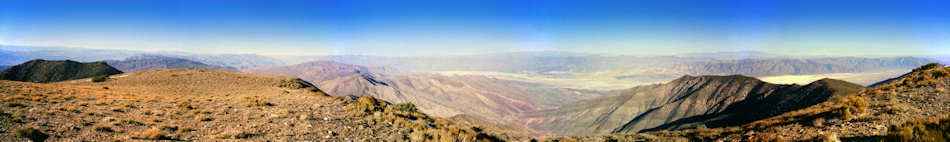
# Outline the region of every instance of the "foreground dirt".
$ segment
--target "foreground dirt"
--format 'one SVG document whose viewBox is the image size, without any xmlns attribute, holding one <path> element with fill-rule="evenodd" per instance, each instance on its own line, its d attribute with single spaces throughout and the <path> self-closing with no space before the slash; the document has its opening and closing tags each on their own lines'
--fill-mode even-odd
<svg viewBox="0 0 950 142">
<path fill-rule="evenodd" d="M 118 140 L 182 140 L 186 141 L 247 140 L 259 141 L 266 140 L 292 141 L 301 140 L 334 141 L 356 141 L 453 140 L 466 141 L 483 140 L 492 141 L 500 139 L 492 135 L 481 133 L 479 128 L 438 118 L 432 118 L 420 113 L 396 111 L 372 98 L 362 98 L 358 101 L 330 97 L 318 89 L 309 87 L 307 83 L 290 78 L 199 69 L 180 69 L 147 71 L 114 75 L 106 82 L 91 82 L 85 79 L 46 84 L 6 81 L 0 81 L 0 97 L 3 104 L 0 114 L 0 141 L 26 141 L 21 131 L 31 128 L 48 135 L 50 141 L 95 141 Z"/>
</svg>

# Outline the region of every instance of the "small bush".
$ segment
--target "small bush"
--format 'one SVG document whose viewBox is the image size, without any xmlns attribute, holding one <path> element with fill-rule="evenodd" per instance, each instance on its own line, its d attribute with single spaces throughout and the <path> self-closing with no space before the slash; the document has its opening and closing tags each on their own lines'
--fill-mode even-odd
<svg viewBox="0 0 950 142">
<path fill-rule="evenodd" d="M 414 104 L 410 103 L 400 103 L 392 106 L 395 110 L 407 112 L 416 112 L 417 110 L 416 106 Z"/>
<path fill-rule="evenodd" d="M 27 128 L 23 128 L 19 129 L 14 132 L 16 136 L 27 138 L 35 142 L 42 142 L 46 140 L 46 139 L 50 136 L 34 128 L 29 127 Z"/>
<path fill-rule="evenodd" d="M 108 76 L 106 75 L 101 75 L 99 76 L 94 77 L 90 80 L 93 82 L 102 82 L 107 80 L 108 78 Z"/>
<path fill-rule="evenodd" d="M 698 125 L 694 128 L 696 129 L 703 130 L 708 129 L 708 128 L 705 124 L 702 124 Z"/>
<path fill-rule="evenodd" d="M 857 96 L 848 96 L 846 100 L 841 104 L 830 111 L 831 117 L 839 118 L 839 119 L 843 120 L 847 120 L 851 119 L 853 114 L 858 113 L 864 112 L 867 106 L 869 106 L 869 103 L 862 98 Z"/>
<path fill-rule="evenodd" d="M 950 72 L 946 71 L 948 70 L 942 69 L 944 70 L 938 70 L 934 71 L 932 75 L 933 75 L 934 78 L 938 78 L 950 76 Z"/>
<path fill-rule="evenodd" d="M 371 96 L 365 96 L 359 98 L 353 103 L 348 105 L 346 109 L 350 112 L 350 115 L 359 116 L 365 115 L 374 112 L 383 110 L 387 105 L 386 103 L 378 100 L 375 97 Z"/>
<path fill-rule="evenodd" d="M 812 122 L 812 126 L 819 127 L 823 126 L 823 124 L 824 124 L 826 120 L 823 118 L 818 117 L 820 118 L 815 118 Z"/>
<path fill-rule="evenodd" d="M 943 67 L 944 65 L 937 63 L 930 63 L 926 64 L 920 67 L 916 68 L 911 71 L 915 72 L 925 70 L 935 69 L 936 68 Z"/>
<path fill-rule="evenodd" d="M 247 105 L 248 107 L 261 106 L 273 106 L 275 105 L 271 103 L 264 99 L 260 98 L 256 96 L 254 97 L 245 97 L 246 100 L 248 104 Z"/>
</svg>

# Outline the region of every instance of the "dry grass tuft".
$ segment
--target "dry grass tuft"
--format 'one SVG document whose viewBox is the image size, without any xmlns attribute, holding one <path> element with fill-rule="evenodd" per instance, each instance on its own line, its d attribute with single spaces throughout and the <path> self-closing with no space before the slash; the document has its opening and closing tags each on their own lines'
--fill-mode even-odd
<svg viewBox="0 0 950 142">
<path fill-rule="evenodd" d="M 173 138 L 169 136 L 169 133 L 159 129 L 153 128 L 145 131 L 143 131 L 132 137 L 132 138 L 137 139 L 156 140 L 172 140 Z"/>
<path fill-rule="evenodd" d="M 275 105 L 262 98 L 258 96 L 252 96 L 254 97 L 249 96 L 244 98 L 247 103 L 247 106 L 250 107 L 270 106 L 274 106 Z"/>
<path fill-rule="evenodd" d="M 908 121 L 903 124 L 890 126 L 887 136 L 885 138 L 886 141 L 944 141 L 950 139 L 950 119 L 950 115 L 940 118 L 941 119 L 936 118 L 921 120 L 912 121 Z"/>
</svg>

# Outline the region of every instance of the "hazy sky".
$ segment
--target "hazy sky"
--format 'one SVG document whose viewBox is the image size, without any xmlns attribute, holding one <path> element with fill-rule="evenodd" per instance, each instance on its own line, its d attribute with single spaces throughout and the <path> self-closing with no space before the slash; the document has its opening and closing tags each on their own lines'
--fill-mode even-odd
<svg viewBox="0 0 950 142">
<path fill-rule="evenodd" d="M 517 51 L 556 51 L 648 55 L 720 51 L 753 50 L 792 55 L 814 55 L 877 56 L 943 54 L 950 53 L 950 0 L 909 1 L 858 0 L 852 1 L 830 0 L 751 1 L 651 0 L 622 2 L 613 0 L 463 1 L 456 0 L 368 1 L 349 0 L 333 1 L 218 0 L 212 1 L 184 0 L 117 0 L 113 1 L 83 0 L 48 1 L 44 0 L 0 0 L 0 44 L 143 50 L 167 50 L 206 53 L 245 53 L 310 55 L 333 54 L 360 54 L 398 56 L 460 54 Z"/>
</svg>

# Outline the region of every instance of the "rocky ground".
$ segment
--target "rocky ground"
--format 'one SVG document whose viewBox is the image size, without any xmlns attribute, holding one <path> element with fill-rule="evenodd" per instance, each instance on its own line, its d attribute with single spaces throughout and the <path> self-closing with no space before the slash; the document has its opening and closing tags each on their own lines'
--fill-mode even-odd
<svg viewBox="0 0 950 142">
<path fill-rule="evenodd" d="M 483 133 L 478 127 L 430 117 L 420 113 L 393 110 L 389 105 L 373 98 L 360 98 L 367 101 L 357 101 L 327 96 L 318 89 L 310 87 L 308 83 L 295 79 L 262 75 L 232 73 L 224 71 L 197 69 L 147 71 L 114 75 L 104 82 L 92 82 L 88 79 L 84 79 L 45 84 L 7 81 L 0 81 L 0 97 L 3 105 L 0 111 L 0 141 L 26 141 L 24 131 L 34 129 L 48 136 L 50 141 L 158 140 L 213 141 L 221 140 L 284 141 L 310 140 L 323 141 L 346 141 L 452 140 L 470 141 L 477 140 L 499 140 L 495 136 Z"/>
</svg>

